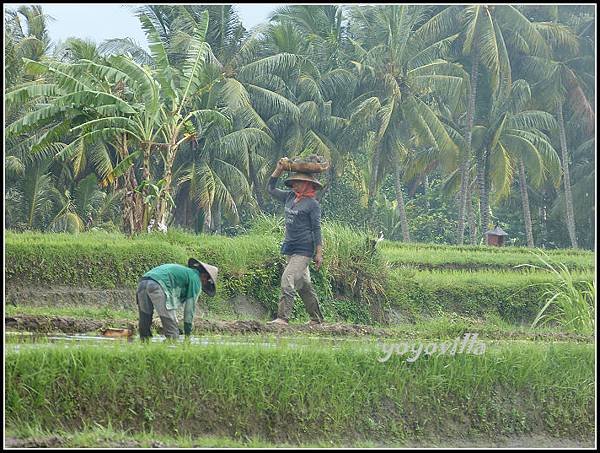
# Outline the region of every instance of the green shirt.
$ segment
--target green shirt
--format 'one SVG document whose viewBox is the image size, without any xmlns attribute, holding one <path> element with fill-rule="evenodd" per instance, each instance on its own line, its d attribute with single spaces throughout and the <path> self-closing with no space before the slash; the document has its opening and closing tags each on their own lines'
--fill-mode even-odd
<svg viewBox="0 0 600 453">
<path fill-rule="evenodd" d="M 195 313 L 195 308 L 196 302 L 201 291 L 201 283 L 199 271 L 193 269 L 179 264 L 163 264 L 145 273 L 142 277 L 147 277 L 152 279 L 160 285 L 164 291 L 166 296 L 166 308 L 170 310 L 185 305 L 184 310 L 184 322 L 191 323 Z"/>
</svg>

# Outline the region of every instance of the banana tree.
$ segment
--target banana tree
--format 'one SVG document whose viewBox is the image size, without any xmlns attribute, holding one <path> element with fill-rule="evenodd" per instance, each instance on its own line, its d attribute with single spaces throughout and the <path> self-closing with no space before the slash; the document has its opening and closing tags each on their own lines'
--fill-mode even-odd
<svg viewBox="0 0 600 453">
<path fill-rule="evenodd" d="M 118 166 L 106 161 L 106 149 L 100 151 L 98 155 L 104 154 L 103 164 L 100 168 L 101 185 L 105 186 L 116 182 L 117 178 L 124 176 L 126 193 L 123 210 L 125 223 L 130 232 L 139 232 L 143 227 L 141 221 L 143 206 L 140 198 L 134 193 L 138 183 L 132 164 L 143 148 L 144 166 L 143 179 L 147 180 L 150 176 L 147 161 L 159 129 L 157 125 L 159 110 L 159 84 L 154 80 L 149 72 L 126 57 L 112 56 L 104 64 L 82 59 L 76 63 L 66 64 L 55 62 L 42 63 L 27 61 L 26 68 L 30 73 L 52 77 L 55 83 L 26 86 L 13 91 L 6 96 L 10 102 L 22 101 L 34 97 L 46 97 L 51 101 L 45 106 L 28 114 L 11 124 L 7 129 L 10 134 L 20 135 L 37 128 L 51 126 L 48 132 L 40 137 L 32 147 L 32 152 L 40 152 L 57 145 L 57 140 L 64 139 L 64 134 L 71 135 L 70 143 L 62 145 L 56 153 L 57 158 L 65 160 L 70 159 L 77 163 L 84 147 L 108 146 L 118 154 Z M 132 147 L 138 150 L 131 152 Z"/>
<path fill-rule="evenodd" d="M 236 152 L 246 154 L 240 159 L 247 163 L 245 171 L 250 179 L 255 196 L 260 200 L 266 174 L 266 167 L 271 163 L 270 148 L 273 138 L 266 120 L 278 114 L 299 117 L 298 108 L 283 95 L 272 89 L 272 80 L 280 80 L 279 75 L 297 66 L 300 57 L 287 53 L 265 54 L 257 33 L 242 39 L 235 18 L 230 9 L 215 6 L 216 10 L 204 5 L 168 6 L 153 5 L 139 8 L 138 15 L 151 43 L 151 55 L 147 55 L 137 46 L 130 42 L 115 41 L 103 47 L 112 53 L 127 51 L 150 63 L 159 74 L 166 61 L 171 62 L 172 68 L 163 79 L 177 78 L 178 67 L 185 71 L 184 65 L 189 64 L 190 52 L 201 46 L 204 53 L 202 63 L 198 68 L 205 76 L 202 92 L 193 92 L 199 87 L 193 87 L 191 94 L 194 100 L 183 109 L 187 112 L 195 108 L 207 110 L 216 109 L 225 113 L 232 120 L 233 130 L 229 131 L 230 137 L 224 138 L 224 146 L 238 146 Z M 218 21 L 205 32 L 206 42 L 201 45 L 193 31 L 203 29 L 207 13 Z M 183 79 L 174 82 L 171 91 L 183 91 Z M 172 137 L 178 126 L 165 126 Z M 189 140 L 180 144 L 197 141 L 197 137 L 192 132 Z M 227 16 L 232 20 L 222 23 L 217 20 Z M 205 210 L 211 207 L 203 206 Z"/>
</svg>

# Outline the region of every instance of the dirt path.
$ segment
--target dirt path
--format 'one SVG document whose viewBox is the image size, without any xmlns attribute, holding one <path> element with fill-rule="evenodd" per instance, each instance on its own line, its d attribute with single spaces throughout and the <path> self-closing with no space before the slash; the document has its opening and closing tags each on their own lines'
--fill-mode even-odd
<svg viewBox="0 0 600 453">
<path fill-rule="evenodd" d="M 326 323 L 322 325 L 312 326 L 300 324 L 293 324 L 286 326 L 267 324 L 263 322 L 254 320 L 220 321 L 213 321 L 198 319 L 194 322 L 194 335 L 213 334 L 283 334 L 287 335 L 302 334 L 333 336 L 370 336 L 384 338 L 403 338 L 422 335 L 363 325 L 335 323 L 335 324 Z M 54 333 L 59 332 L 71 334 L 80 333 L 97 333 L 109 327 L 117 328 L 130 326 L 135 330 L 137 323 L 130 319 L 120 320 L 100 320 L 80 318 L 34 315 L 15 315 L 5 317 L 5 329 L 13 331 L 23 331 L 41 333 Z M 589 342 L 594 340 L 594 337 L 573 333 L 542 333 L 528 334 L 521 332 L 498 332 L 494 334 L 486 332 L 486 339 L 510 339 Z M 155 320 L 154 325 L 160 333 L 162 329 L 159 321 Z"/>
</svg>

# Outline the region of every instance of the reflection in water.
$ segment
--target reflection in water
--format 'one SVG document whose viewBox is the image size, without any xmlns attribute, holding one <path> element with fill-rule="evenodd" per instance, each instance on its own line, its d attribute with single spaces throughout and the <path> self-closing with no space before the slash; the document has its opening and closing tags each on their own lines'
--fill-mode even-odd
<svg viewBox="0 0 600 453">
<path fill-rule="evenodd" d="M 241 338 L 199 337 L 193 336 L 187 339 L 181 335 L 177 340 L 168 339 L 162 335 L 156 335 L 149 339 L 151 343 L 164 343 L 170 347 L 176 347 L 182 343 L 201 346 L 216 345 L 256 346 L 270 348 L 278 346 L 284 346 L 292 348 L 313 345 L 317 343 L 329 348 L 338 348 L 341 343 L 356 342 L 348 339 L 322 339 L 304 338 L 300 339 L 278 338 L 269 339 L 265 338 Z M 99 345 L 111 343 L 113 344 L 142 343 L 139 337 L 111 337 L 82 334 L 50 334 L 23 332 L 6 332 L 5 338 L 9 340 L 4 345 L 14 351 L 20 350 L 20 344 L 29 348 L 39 345 L 50 344 L 63 345 L 68 348 L 82 344 L 90 344 Z"/>
</svg>

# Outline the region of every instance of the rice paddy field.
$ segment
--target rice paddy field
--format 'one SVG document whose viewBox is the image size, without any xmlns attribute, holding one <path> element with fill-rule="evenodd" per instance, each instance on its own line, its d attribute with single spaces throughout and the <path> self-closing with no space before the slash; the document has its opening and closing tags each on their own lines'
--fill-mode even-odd
<svg viewBox="0 0 600 453">
<path fill-rule="evenodd" d="M 304 325 L 309 318 L 298 298 L 289 327 L 268 325 L 276 310 L 284 261 L 279 253 L 280 225 L 264 223 L 245 235 L 235 237 L 197 236 L 177 231 L 134 238 L 96 232 L 77 235 L 22 233 L 6 233 L 5 300 L 5 447 L 365 447 L 593 447 L 595 443 L 595 255 L 591 252 L 568 250 L 537 251 L 520 248 L 464 247 L 378 242 L 352 229 L 333 224 L 324 225 L 325 260 L 322 269 L 310 271 L 327 323 L 316 327 Z M 215 298 L 200 297 L 191 338 L 165 342 L 159 320 L 155 320 L 153 341 L 146 345 L 138 341 L 135 290 L 139 277 L 152 267 L 167 262 L 185 263 L 190 256 L 220 267 Z M 105 337 L 108 328 L 131 328 L 135 335 L 125 338 Z"/>
</svg>

